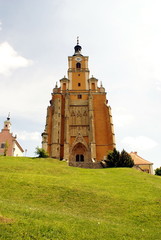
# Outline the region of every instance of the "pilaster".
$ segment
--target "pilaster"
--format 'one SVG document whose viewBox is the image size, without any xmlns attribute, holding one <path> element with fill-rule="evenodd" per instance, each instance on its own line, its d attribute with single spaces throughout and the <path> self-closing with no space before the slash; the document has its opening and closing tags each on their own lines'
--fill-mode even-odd
<svg viewBox="0 0 161 240">
<path fill-rule="evenodd" d="M 67 91 L 65 98 L 65 127 L 64 132 L 65 130 L 64 137 L 64 159 L 68 161 L 69 161 L 69 94 Z"/>
<path fill-rule="evenodd" d="M 93 100 L 91 92 L 89 94 L 89 123 L 90 127 L 89 136 L 90 141 L 91 155 L 91 159 L 96 159 L 96 150 L 95 135 L 94 120 L 93 105 Z"/>
<path fill-rule="evenodd" d="M 54 99 L 53 105 L 53 109 L 52 124 L 52 138 L 51 153 L 52 157 L 60 159 L 60 146 L 61 130 L 61 94 L 60 96 Z"/>
</svg>

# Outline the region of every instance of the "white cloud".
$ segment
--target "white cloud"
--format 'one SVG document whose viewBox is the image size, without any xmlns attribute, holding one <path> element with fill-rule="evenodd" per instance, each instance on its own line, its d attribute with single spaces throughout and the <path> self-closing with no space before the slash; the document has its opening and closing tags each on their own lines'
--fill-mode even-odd
<svg viewBox="0 0 161 240">
<path fill-rule="evenodd" d="M 128 125 L 131 125 L 132 124 L 134 120 L 134 116 L 128 113 L 127 109 L 126 109 L 122 107 L 123 108 L 119 107 L 121 108 L 116 108 L 115 112 L 113 112 L 113 117 L 114 125 L 118 127 L 124 127 Z"/>
<path fill-rule="evenodd" d="M 144 151 L 149 150 L 155 148 L 158 144 L 157 142 L 152 139 L 149 138 L 144 136 L 132 137 L 128 137 L 130 136 L 126 137 L 120 142 L 124 145 L 125 145 L 125 149 L 126 147 L 131 151 L 139 151 L 143 150 Z"/>
<path fill-rule="evenodd" d="M 158 86 L 157 89 L 159 91 L 161 91 L 161 87 Z"/>
<path fill-rule="evenodd" d="M 33 141 L 37 141 L 41 139 L 41 133 L 39 132 L 34 132 L 20 131 L 22 132 L 17 132 L 17 136 L 18 140 L 23 140 L 24 141 L 28 140 Z"/>
<path fill-rule="evenodd" d="M 118 126 L 116 127 L 124 127 L 128 125 L 132 124 L 133 120 L 134 120 L 134 116 L 133 116 L 129 114 L 125 114 L 123 115 L 117 115 L 113 117 L 114 119 L 114 124 Z"/>
<path fill-rule="evenodd" d="M 156 86 L 156 90 L 161 91 L 161 81 L 157 81 L 155 82 Z"/>
<path fill-rule="evenodd" d="M 14 70 L 22 67 L 26 67 L 32 64 L 33 63 L 32 61 L 25 58 L 19 55 L 8 42 L 4 42 L 0 44 L 0 74 L 4 75 L 8 75 Z"/>
<path fill-rule="evenodd" d="M 2 29 L 2 25 L 1 27 L 2 23 L 0 20 L 0 32 Z"/>
</svg>

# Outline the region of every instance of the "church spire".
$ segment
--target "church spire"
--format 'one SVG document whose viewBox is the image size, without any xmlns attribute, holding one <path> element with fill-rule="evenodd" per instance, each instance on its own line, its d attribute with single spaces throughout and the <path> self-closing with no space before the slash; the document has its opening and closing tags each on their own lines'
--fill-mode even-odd
<svg viewBox="0 0 161 240">
<path fill-rule="evenodd" d="M 10 117 L 10 113 L 9 113 L 6 121 L 4 121 L 4 130 L 10 130 L 11 126 Z"/>
<path fill-rule="evenodd" d="M 79 45 L 79 35 L 77 38 L 77 45 Z"/>
<path fill-rule="evenodd" d="M 8 114 L 7 121 L 11 120 L 10 119 L 10 111 Z"/>
<path fill-rule="evenodd" d="M 81 55 L 81 50 L 82 48 L 79 44 L 79 37 L 77 37 L 77 45 L 74 47 L 75 51 L 74 55 L 72 56 Z"/>
</svg>

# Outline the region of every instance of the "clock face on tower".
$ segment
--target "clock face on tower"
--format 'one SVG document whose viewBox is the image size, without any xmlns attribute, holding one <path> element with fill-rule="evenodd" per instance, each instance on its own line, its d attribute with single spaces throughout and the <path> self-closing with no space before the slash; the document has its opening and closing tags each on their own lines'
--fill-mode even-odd
<svg viewBox="0 0 161 240">
<path fill-rule="evenodd" d="M 79 62 L 80 61 L 82 61 L 82 58 L 80 57 L 76 57 L 75 60 Z"/>
</svg>

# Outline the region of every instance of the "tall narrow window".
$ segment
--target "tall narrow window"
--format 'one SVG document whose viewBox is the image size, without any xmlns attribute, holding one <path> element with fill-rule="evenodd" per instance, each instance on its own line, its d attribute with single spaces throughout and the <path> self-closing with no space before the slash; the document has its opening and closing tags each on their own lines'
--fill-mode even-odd
<svg viewBox="0 0 161 240">
<path fill-rule="evenodd" d="M 76 162 L 79 162 L 79 155 L 77 153 L 76 158 Z"/>
<path fill-rule="evenodd" d="M 78 83 L 78 86 L 81 86 L 81 83 Z"/>
<path fill-rule="evenodd" d="M 80 161 L 83 162 L 84 162 L 84 155 L 81 154 L 80 157 Z"/>
<path fill-rule="evenodd" d="M 81 63 L 77 63 L 76 66 L 77 69 L 80 69 L 81 67 Z"/>
<path fill-rule="evenodd" d="M 66 83 L 63 83 L 63 90 L 66 90 Z"/>
<path fill-rule="evenodd" d="M 96 84 L 92 83 L 92 90 L 95 90 L 95 85 Z"/>
</svg>

